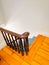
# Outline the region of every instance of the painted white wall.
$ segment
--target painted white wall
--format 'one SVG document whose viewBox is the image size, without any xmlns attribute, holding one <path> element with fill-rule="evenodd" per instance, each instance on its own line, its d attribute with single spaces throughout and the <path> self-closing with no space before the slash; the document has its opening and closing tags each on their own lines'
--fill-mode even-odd
<svg viewBox="0 0 49 65">
<path fill-rule="evenodd" d="M 49 0 L 1 0 L 2 8 L 4 15 L 4 19 L 5 17 L 6 24 L 5 28 L 6 28 L 13 31 L 18 33 L 22 33 L 26 31 L 29 31 L 30 33 L 31 38 L 33 35 L 41 34 L 49 36 Z"/>
<path fill-rule="evenodd" d="M 5 17 L 7 24 L 6 22 L 6 27 L 5 28 L 9 29 L 16 32 L 21 33 L 25 31 L 29 31 L 31 34 L 31 36 L 35 34 L 35 35 L 41 33 L 39 34 L 44 34 L 48 36 L 49 36 L 49 0 L 1 0 L 2 2 L 2 6 L 4 11 Z"/>
<path fill-rule="evenodd" d="M 0 25 L 3 22 L 2 10 L 1 10 L 1 4 L 0 4 Z M 0 2 L 1 3 L 1 2 Z"/>
<path fill-rule="evenodd" d="M 5 23 L 3 12 L 1 1 L 1 0 L 0 1 L 0 27 L 3 27 Z M 0 31 L 0 49 L 1 49 L 6 45 L 2 35 Z"/>
<path fill-rule="evenodd" d="M 1 2 L 1 0 L 0 1 L 0 27 L 1 25 L 1 24 L 5 24 L 5 21 L 4 14 Z"/>
</svg>

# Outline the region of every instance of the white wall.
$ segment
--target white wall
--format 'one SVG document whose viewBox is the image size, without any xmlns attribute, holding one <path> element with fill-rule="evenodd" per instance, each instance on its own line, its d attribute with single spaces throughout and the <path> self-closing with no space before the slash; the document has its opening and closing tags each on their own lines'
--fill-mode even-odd
<svg viewBox="0 0 49 65">
<path fill-rule="evenodd" d="M 31 38 L 33 35 L 36 35 L 40 33 L 41 34 L 49 36 L 49 0 L 0 0 L 0 24 L 2 24 L 2 23 L 5 24 L 6 23 L 5 29 L 6 28 L 10 30 L 14 31 L 18 33 L 21 33 L 25 31 L 29 31 L 30 33 Z M 0 32 L 0 41 L 1 45 L 0 43 L 0 49 L 5 46 L 5 43 L 3 38 Z M 5 25 L 1 25 L 3 26 Z"/>
<path fill-rule="evenodd" d="M 3 19 L 1 7 L 1 1 L 0 3 L 0 25 L 3 21 Z"/>
<path fill-rule="evenodd" d="M 48 36 L 49 36 L 49 0 L 1 0 L 2 4 L 2 7 L 4 11 L 5 16 L 4 16 L 6 20 L 7 24 L 6 22 L 6 27 L 4 27 L 10 30 L 12 30 L 16 32 L 21 33 L 25 31 L 29 31 L 31 34 L 31 36 L 35 34 L 35 35 L 41 33 L 39 34 L 44 34 Z"/>
<path fill-rule="evenodd" d="M 1 0 L 0 1 L 0 28 L 2 25 L 3 27 L 5 23 L 3 11 L 2 7 Z M 6 45 L 2 35 L 0 31 L 0 49 L 1 49 Z"/>
<path fill-rule="evenodd" d="M 1 0 L 0 1 L 0 27 L 1 25 L 1 24 L 5 24 L 6 22 L 5 23 L 4 13 L 1 2 Z"/>
</svg>

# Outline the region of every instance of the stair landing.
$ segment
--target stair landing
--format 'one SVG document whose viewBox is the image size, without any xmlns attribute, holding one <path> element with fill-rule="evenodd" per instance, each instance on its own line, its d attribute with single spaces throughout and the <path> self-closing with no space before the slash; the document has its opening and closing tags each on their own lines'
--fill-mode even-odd
<svg viewBox="0 0 49 65">
<path fill-rule="evenodd" d="M 1 50 L 0 51 L 0 59 L 1 57 L 0 61 L 0 65 L 49 65 L 49 38 L 41 35 L 38 35 L 36 39 L 35 38 L 34 42 L 32 42 L 31 46 L 29 48 L 29 52 L 27 56 L 26 57 L 26 53 L 23 57 L 20 53 L 19 55 L 18 52 L 12 49 L 7 46 L 5 47 Z"/>
</svg>

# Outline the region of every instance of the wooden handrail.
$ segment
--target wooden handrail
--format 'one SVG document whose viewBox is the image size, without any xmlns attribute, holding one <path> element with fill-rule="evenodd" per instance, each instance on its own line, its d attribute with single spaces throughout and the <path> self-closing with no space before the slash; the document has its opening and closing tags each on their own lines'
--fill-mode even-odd
<svg viewBox="0 0 49 65">
<path fill-rule="evenodd" d="M 28 32 L 22 33 L 24 34 L 19 34 L 8 30 L 3 28 L 0 28 L 0 31 L 3 31 L 12 35 L 20 38 L 27 38 L 25 37 L 29 36 L 30 33 Z"/>
<path fill-rule="evenodd" d="M 16 50 L 18 50 L 19 54 L 21 51 L 23 56 L 24 55 L 24 51 L 25 51 L 27 55 L 29 50 L 29 45 L 28 40 L 29 32 L 24 32 L 26 33 L 20 34 L 16 33 L 3 28 L 0 28 L 0 30 L 2 34 L 7 45 L 12 48 Z"/>
</svg>

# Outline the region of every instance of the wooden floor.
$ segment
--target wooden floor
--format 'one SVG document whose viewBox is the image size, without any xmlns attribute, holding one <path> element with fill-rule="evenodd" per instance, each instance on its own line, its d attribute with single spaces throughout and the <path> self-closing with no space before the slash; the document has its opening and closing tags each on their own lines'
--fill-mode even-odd
<svg viewBox="0 0 49 65">
<path fill-rule="evenodd" d="M 26 56 L 26 54 L 23 56 L 20 55 L 22 54 L 17 54 L 19 53 L 13 50 L 7 46 L 5 47 L 1 50 L 0 49 L 0 54 L 1 60 L 0 61 L 0 65 L 49 65 L 49 38 L 41 35 L 38 35 L 34 42 L 32 44 L 29 49 L 30 49 L 28 56 Z"/>
</svg>

